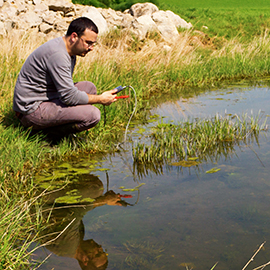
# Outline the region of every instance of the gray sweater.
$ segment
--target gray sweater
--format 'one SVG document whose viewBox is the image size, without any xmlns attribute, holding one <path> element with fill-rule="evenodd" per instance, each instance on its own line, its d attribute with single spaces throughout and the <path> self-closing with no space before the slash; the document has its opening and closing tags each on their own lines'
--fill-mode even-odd
<svg viewBox="0 0 270 270">
<path fill-rule="evenodd" d="M 86 93 L 78 90 L 74 85 L 72 76 L 76 62 L 76 56 L 72 57 L 68 54 L 65 44 L 61 36 L 45 43 L 35 50 L 26 60 L 18 76 L 14 91 L 13 106 L 13 110 L 24 114 L 29 114 L 35 111 L 42 102 L 54 99 L 60 99 L 65 104 L 70 106 L 88 103 L 88 97 Z"/>
</svg>

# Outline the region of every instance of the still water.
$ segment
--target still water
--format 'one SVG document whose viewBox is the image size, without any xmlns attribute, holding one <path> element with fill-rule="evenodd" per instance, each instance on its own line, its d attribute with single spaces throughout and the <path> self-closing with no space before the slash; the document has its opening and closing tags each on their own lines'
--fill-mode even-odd
<svg viewBox="0 0 270 270">
<path fill-rule="evenodd" d="M 217 160 L 205 161 L 194 167 L 166 166 L 139 174 L 135 174 L 130 150 L 122 151 L 112 156 L 100 157 L 84 156 L 73 162 L 61 164 L 56 168 L 51 168 L 47 173 L 47 182 L 52 177 L 58 178 L 60 182 L 68 178 L 71 182 L 65 188 L 50 194 L 47 207 L 51 207 L 57 196 L 59 209 L 44 215 L 50 220 L 50 227 L 43 234 L 51 233 L 40 242 L 49 244 L 45 247 L 40 247 L 33 257 L 34 260 L 41 260 L 50 256 L 39 269 L 63 269 L 67 270 L 88 269 L 210 269 L 218 262 L 215 270 L 242 269 L 262 243 L 266 241 L 264 247 L 246 269 L 252 269 L 270 261 L 270 144 L 268 132 L 261 132 L 259 140 L 248 145 L 240 144 L 227 156 L 221 157 Z M 194 97 L 163 104 L 152 110 L 153 114 L 164 116 L 163 121 L 181 121 L 198 118 L 208 118 L 215 115 L 238 114 L 258 115 L 259 111 L 263 121 L 270 115 L 270 89 L 267 85 L 251 86 L 242 84 L 208 92 Z M 79 206 L 68 207 L 60 201 L 68 195 L 79 196 L 86 198 L 96 198 L 95 202 L 88 201 L 85 207 Z M 149 128 L 145 126 L 136 128 L 133 132 L 133 141 L 139 140 L 142 135 L 140 130 Z M 215 167 L 221 170 L 211 174 L 205 172 Z M 124 195 L 119 203 L 114 194 Z"/>
</svg>

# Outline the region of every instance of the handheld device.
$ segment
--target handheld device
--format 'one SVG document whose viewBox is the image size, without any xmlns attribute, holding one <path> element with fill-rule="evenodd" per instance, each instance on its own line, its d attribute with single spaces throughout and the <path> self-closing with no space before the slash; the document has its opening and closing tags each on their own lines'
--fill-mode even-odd
<svg viewBox="0 0 270 270">
<path fill-rule="evenodd" d="M 127 87 L 125 85 L 124 87 L 120 85 L 121 86 L 116 87 L 117 91 L 114 93 L 116 94 L 120 92 L 121 91 Z"/>
</svg>

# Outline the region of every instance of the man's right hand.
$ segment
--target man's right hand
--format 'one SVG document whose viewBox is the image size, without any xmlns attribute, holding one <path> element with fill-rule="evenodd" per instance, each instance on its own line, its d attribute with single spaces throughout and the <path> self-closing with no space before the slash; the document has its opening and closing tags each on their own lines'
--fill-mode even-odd
<svg viewBox="0 0 270 270">
<path fill-rule="evenodd" d="M 88 99 L 89 97 L 88 103 L 91 104 L 96 104 L 109 105 L 117 100 L 116 98 L 116 94 L 113 94 L 117 91 L 114 89 L 112 90 L 106 91 L 99 95 L 92 95 L 88 94 Z"/>
</svg>

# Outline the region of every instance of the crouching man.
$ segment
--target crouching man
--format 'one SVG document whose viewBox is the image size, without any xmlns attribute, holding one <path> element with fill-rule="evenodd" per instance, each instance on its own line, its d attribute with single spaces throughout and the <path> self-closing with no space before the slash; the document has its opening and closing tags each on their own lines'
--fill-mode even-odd
<svg viewBox="0 0 270 270">
<path fill-rule="evenodd" d="M 72 76 L 76 62 L 76 56 L 84 57 L 88 52 L 92 51 L 97 40 L 98 33 L 98 29 L 92 20 L 85 17 L 80 17 L 71 22 L 65 36 L 53 39 L 45 43 L 32 52 L 25 62 L 18 76 L 14 92 L 13 109 L 24 127 L 32 127 L 33 130 L 42 130 L 46 133 L 53 134 L 59 138 L 66 135 L 87 130 L 95 126 L 100 120 L 100 111 L 92 104 L 98 104 L 109 105 L 116 100 L 116 89 L 103 92 L 102 94 L 98 95 L 94 83 L 87 81 L 83 81 L 74 83 Z"/>
</svg>

